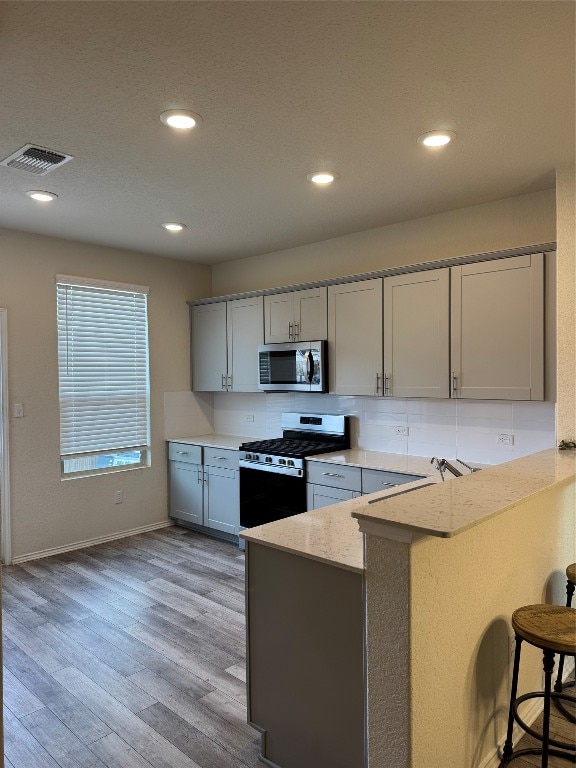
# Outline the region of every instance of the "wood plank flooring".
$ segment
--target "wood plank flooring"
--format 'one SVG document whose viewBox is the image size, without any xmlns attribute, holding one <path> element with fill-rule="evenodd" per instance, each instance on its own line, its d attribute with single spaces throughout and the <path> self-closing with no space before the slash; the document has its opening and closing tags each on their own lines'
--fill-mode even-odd
<svg viewBox="0 0 576 768">
<path fill-rule="evenodd" d="M 259 768 L 260 736 L 246 722 L 244 608 L 244 556 L 236 546 L 174 527 L 3 569 L 5 768 Z M 572 738 L 575 728 L 553 712 L 552 731 L 558 738 Z M 540 758 L 530 756 L 512 762 L 514 768 L 533 768 L 540 765 Z M 552 757 L 548 768 L 563 768 L 567 762 Z M 527 736 L 517 748 L 527 745 Z"/>
<path fill-rule="evenodd" d="M 244 605 L 244 556 L 236 546 L 174 527 L 3 569 L 5 759 L 7 768 L 255 768 L 259 765 L 260 735 L 246 723 Z"/>
</svg>

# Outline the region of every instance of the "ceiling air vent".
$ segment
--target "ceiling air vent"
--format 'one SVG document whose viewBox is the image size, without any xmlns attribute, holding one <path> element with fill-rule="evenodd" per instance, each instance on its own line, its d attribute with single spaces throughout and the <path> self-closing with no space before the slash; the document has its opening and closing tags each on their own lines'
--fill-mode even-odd
<svg viewBox="0 0 576 768">
<path fill-rule="evenodd" d="M 30 144 L 27 144 L 11 155 L 0 162 L 0 165 L 20 170 L 37 175 L 44 175 L 73 159 L 73 156 L 68 155 Z"/>
</svg>

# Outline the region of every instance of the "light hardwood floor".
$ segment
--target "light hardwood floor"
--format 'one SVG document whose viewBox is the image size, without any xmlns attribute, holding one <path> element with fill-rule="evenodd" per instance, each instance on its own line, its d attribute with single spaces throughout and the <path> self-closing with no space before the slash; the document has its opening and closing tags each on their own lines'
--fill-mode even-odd
<svg viewBox="0 0 576 768">
<path fill-rule="evenodd" d="M 5 767 L 15 768 L 259 768 L 259 734 L 246 724 L 244 606 L 244 557 L 237 547 L 179 528 L 174 527 L 3 569 Z M 574 726 L 553 713 L 552 730 L 559 738 L 574 736 Z M 511 762 L 512 768 L 532 768 L 541 764 L 538 757 L 528 757 Z M 552 757 L 548 768 L 562 768 L 568 763 Z"/>
<path fill-rule="evenodd" d="M 6 768 L 238 768 L 263 766 L 258 759 L 260 735 L 246 723 L 243 553 L 234 546 L 176 527 L 3 569 L 5 748 Z"/>
</svg>

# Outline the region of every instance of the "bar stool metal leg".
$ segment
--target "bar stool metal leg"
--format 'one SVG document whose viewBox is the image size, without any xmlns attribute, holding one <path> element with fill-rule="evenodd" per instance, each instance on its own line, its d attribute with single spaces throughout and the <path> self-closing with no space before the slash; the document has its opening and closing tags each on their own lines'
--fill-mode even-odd
<svg viewBox="0 0 576 768">
<path fill-rule="evenodd" d="M 559 654 L 558 673 L 554 687 L 554 692 L 561 693 L 565 687 L 569 687 L 575 684 L 571 682 L 567 684 L 562 683 L 564 662 L 564 654 Z M 566 607 L 571 607 L 572 601 L 576 586 L 572 581 L 567 580 L 566 590 L 567 596 Z M 573 722 L 576 722 L 576 718 L 568 712 L 560 702 L 556 701 L 556 705 L 567 718 Z"/>
<path fill-rule="evenodd" d="M 543 665 L 545 676 L 544 699 L 544 705 L 542 741 L 542 768 L 548 768 L 549 742 L 550 714 L 551 688 L 552 673 L 554 666 L 554 652 L 546 648 L 543 653 Z"/>
<path fill-rule="evenodd" d="M 515 648 L 513 672 L 509 712 L 507 735 L 503 750 L 503 761 L 508 761 L 512 758 L 513 752 L 512 734 L 514 723 L 514 703 L 516 699 L 517 691 L 520 659 L 522 638 L 515 634 Z"/>
</svg>

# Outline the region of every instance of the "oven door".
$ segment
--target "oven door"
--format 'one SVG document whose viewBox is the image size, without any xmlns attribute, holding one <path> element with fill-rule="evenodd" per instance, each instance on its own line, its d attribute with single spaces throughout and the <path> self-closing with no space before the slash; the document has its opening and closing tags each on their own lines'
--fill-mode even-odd
<svg viewBox="0 0 576 768">
<path fill-rule="evenodd" d="M 301 476 L 240 466 L 240 527 L 249 528 L 289 517 L 306 511 L 306 478 Z"/>
</svg>

